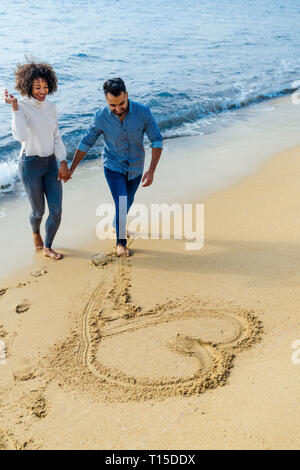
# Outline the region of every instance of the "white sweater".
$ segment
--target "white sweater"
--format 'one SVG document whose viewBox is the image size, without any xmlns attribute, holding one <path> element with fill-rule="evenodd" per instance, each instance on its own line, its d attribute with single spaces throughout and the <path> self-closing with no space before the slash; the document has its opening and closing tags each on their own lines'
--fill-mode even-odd
<svg viewBox="0 0 300 470">
<path fill-rule="evenodd" d="M 43 157 L 49 156 L 54 153 L 56 158 L 61 161 L 66 159 L 66 149 L 59 132 L 58 125 L 58 118 L 56 105 L 46 99 L 41 102 L 32 97 L 24 97 L 17 101 L 19 109 L 12 114 L 12 131 L 14 138 L 22 143 L 20 155 L 25 151 L 26 156 L 36 155 Z"/>
</svg>

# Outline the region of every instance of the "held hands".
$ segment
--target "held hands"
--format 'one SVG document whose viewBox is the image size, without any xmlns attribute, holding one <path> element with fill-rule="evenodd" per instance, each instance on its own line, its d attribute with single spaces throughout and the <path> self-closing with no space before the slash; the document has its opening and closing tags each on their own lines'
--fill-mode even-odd
<svg viewBox="0 0 300 470">
<path fill-rule="evenodd" d="M 69 169 L 66 161 L 62 161 L 59 169 L 58 176 L 58 180 L 62 180 L 64 183 L 71 179 L 72 177 L 72 173 Z"/>
<path fill-rule="evenodd" d="M 13 110 L 16 111 L 18 110 L 18 102 L 17 98 L 16 98 L 11 94 L 9 94 L 7 89 L 6 89 L 3 94 L 3 98 L 6 103 L 11 104 Z"/>
<path fill-rule="evenodd" d="M 142 178 L 142 186 L 145 187 L 150 186 L 152 184 L 154 177 L 154 172 L 150 170 L 146 171 Z"/>
</svg>

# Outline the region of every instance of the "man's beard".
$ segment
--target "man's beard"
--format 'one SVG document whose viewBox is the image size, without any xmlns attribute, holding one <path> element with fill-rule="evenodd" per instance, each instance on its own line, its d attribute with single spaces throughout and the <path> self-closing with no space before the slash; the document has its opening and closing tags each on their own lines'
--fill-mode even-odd
<svg viewBox="0 0 300 470">
<path fill-rule="evenodd" d="M 121 113 L 117 113 L 115 110 L 114 113 L 115 114 L 118 116 L 122 116 L 126 111 L 126 109 L 124 109 Z"/>
<path fill-rule="evenodd" d="M 118 116 L 122 116 L 126 113 L 128 109 L 128 104 L 127 107 L 124 109 L 123 109 L 121 113 L 117 113 L 116 111 L 113 111 L 115 115 L 116 114 Z"/>
</svg>

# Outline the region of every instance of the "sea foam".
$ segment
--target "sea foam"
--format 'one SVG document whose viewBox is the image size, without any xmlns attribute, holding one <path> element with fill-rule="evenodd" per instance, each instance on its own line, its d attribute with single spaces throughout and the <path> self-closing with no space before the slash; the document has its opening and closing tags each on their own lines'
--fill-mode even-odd
<svg viewBox="0 0 300 470">
<path fill-rule="evenodd" d="M 0 194 L 1 194 L 14 191 L 17 183 L 19 179 L 18 174 L 18 161 L 16 160 L 9 160 L 0 163 Z"/>
</svg>

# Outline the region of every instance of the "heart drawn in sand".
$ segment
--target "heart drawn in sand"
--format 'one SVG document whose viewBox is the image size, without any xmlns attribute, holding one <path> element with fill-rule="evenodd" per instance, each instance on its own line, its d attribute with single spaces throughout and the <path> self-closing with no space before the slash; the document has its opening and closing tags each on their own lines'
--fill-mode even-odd
<svg viewBox="0 0 300 470">
<path fill-rule="evenodd" d="M 51 372 L 63 376 L 65 381 L 73 385 L 79 385 L 91 393 L 103 392 L 107 400 L 135 400 L 160 399 L 176 395 L 188 396 L 201 393 L 226 383 L 236 354 L 261 340 L 263 326 L 254 313 L 223 302 L 217 305 L 196 296 L 168 301 L 145 310 L 131 302 L 129 262 L 121 257 L 116 264 L 110 264 L 103 279 L 93 293 L 80 316 L 81 328 L 56 348 L 50 364 Z"/>
</svg>

